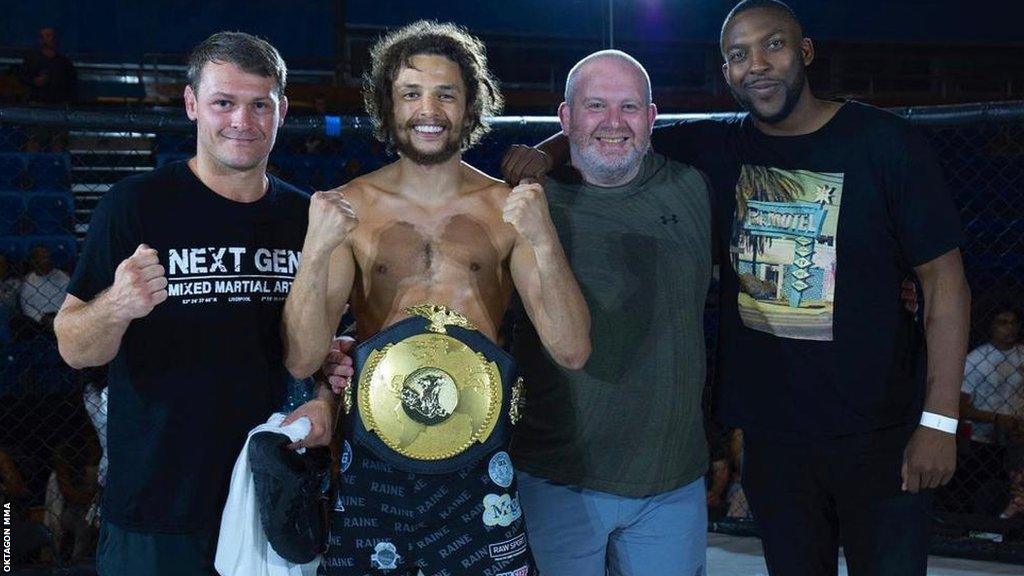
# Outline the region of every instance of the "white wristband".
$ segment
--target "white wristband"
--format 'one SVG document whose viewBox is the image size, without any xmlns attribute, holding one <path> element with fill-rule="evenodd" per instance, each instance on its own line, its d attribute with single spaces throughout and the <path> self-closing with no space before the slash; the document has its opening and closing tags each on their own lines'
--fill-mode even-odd
<svg viewBox="0 0 1024 576">
<path fill-rule="evenodd" d="M 958 423 L 957 419 L 947 417 L 942 415 L 924 411 L 921 416 L 920 425 L 926 427 L 952 434 L 956 434 Z"/>
</svg>

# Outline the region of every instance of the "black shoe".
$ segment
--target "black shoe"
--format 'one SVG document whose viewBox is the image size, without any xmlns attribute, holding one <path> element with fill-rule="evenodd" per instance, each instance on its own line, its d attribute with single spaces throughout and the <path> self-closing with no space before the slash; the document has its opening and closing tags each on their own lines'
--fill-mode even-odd
<svg viewBox="0 0 1024 576">
<path fill-rule="evenodd" d="M 326 470 L 320 468 L 318 459 L 313 454 L 317 450 L 307 450 L 304 456 L 286 447 L 292 442 L 286 435 L 274 432 L 258 432 L 250 438 L 248 446 L 248 457 L 252 473 L 261 523 L 268 541 L 274 550 L 285 560 L 299 564 L 311 562 L 322 550 L 324 542 L 324 529 L 320 486 Z"/>
</svg>

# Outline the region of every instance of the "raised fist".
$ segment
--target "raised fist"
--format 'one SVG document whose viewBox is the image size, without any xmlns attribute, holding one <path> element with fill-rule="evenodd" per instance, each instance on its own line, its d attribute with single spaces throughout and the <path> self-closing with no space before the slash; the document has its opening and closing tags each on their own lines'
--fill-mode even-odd
<svg viewBox="0 0 1024 576">
<path fill-rule="evenodd" d="M 115 306 L 115 312 L 121 319 L 129 321 L 147 316 L 154 307 L 167 299 L 167 281 L 164 267 L 160 264 L 157 251 L 144 244 L 140 244 L 132 255 L 120 263 L 115 272 L 114 282 L 109 291 L 109 296 Z"/>
<path fill-rule="evenodd" d="M 329 252 L 341 244 L 358 224 L 358 219 L 352 206 L 345 198 L 343 193 L 334 190 L 318 192 L 312 195 L 309 211 L 309 222 L 306 235 L 307 249 L 320 250 Z"/>
<path fill-rule="evenodd" d="M 549 211 L 544 189 L 541 184 L 524 179 L 522 183 L 515 187 L 506 200 L 503 210 L 503 220 L 513 226 L 518 233 L 534 246 L 554 240 L 556 235 Z"/>
<path fill-rule="evenodd" d="M 552 159 L 548 154 L 541 150 L 527 145 L 513 144 L 508 150 L 503 158 L 501 166 L 501 172 L 509 186 L 515 186 L 525 178 L 540 179 L 552 169 Z"/>
</svg>

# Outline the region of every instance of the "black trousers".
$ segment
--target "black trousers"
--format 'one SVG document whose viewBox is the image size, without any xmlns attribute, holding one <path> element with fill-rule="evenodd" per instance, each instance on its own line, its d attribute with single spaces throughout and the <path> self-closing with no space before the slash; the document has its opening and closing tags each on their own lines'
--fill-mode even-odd
<svg viewBox="0 0 1024 576">
<path fill-rule="evenodd" d="M 838 571 L 838 548 L 842 544 L 850 576 L 922 576 L 926 574 L 931 494 L 925 491 L 914 494 L 901 491 L 901 469 L 904 449 L 915 426 L 900 426 L 867 433 L 833 437 L 785 437 L 755 430 L 744 430 L 745 463 L 743 484 L 751 509 L 760 529 L 769 573 L 773 576 L 834 576 Z"/>
</svg>

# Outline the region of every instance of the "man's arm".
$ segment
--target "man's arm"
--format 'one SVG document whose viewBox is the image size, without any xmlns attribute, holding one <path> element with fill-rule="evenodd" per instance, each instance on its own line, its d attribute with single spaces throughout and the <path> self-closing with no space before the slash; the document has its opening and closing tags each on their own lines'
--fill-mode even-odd
<svg viewBox="0 0 1024 576">
<path fill-rule="evenodd" d="M 167 298 L 167 280 L 156 251 L 143 244 L 138 246 L 134 254 L 120 263 L 117 267 L 113 285 L 87 303 L 69 293 L 54 321 L 54 329 L 57 339 L 59 352 L 67 364 L 76 369 L 107 364 L 116 356 L 123 336 L 132 320 L 144 317 Z"/>
<path fill-rule="evenodd" d="M 502 159 L 501 172 L 507 184 L 514 187 L 524 178 L 542 179 L 553 167 L 564 165 L 570 160 L 570 142 L 563 132 L 559 132 L 533 146 L 517 144 L 511 146 Z M 652 145 L 656 151 L 672 159 L 690 164 L 694 164 L 694 152 L 679 144 L 690 143 L 694 146 L 705 146 L 708 142 L 700 133 L 695 131 L 696 123 L 687 122 L 664 126 L 659 126 L 652 131 Z"/>
<path fill-rule="evenodd" d="M 562 366 L 578 370 L 584 366 L 591 352 L 589 311 L 578 284 L 571 270 L 550 217 L 543 189 L 539 183 L 518 185 L 506 201 L 504 217 L 518 232 L 510 263 L 513 280 L 529 316 L 549 354 Z"/>
<path fill-rule="evenodd" d="M 525 178 L 540 180 L 555 166 L 563 165 L 570 159 L 570 152 L 568 139 L 561 131 L 535 146 L 515 144 L 509 148 L 502 160 L 501 171 L 509 187 L 515 187 Z"/>
<path fill-rule="evenodd" d="M 306 438 L 291 445 L 291 448 L 326 446 L 330 444 L 336 423 L 337 407 L 337 394 L 343 392 L 353 374 L 352 358 L 348 355 L 355 342 L 352 338 L 342 337 L 333 340 L 327 358 L 317 379 L 316 397 L 299 407 L 286 417 L 282 423 L 282 427 L 304 416 L 311 420 L 311 429 Z"/>
<path fill-rule="evenodd" d="M 355 262 L 351 246 L 346 240 L 358 223 L 354 211 L 340 191 L 314 193 L 310 203 L 309 222 L 299 267 L 284 307 L 282 326 L 285 366 L 295 378 L 307 378 L 319 369 L 328 355 L 332 338 L 344 311 L 355 276 Z"/>
<path fill-rule="evenodd" d="M 914 268 L 924 291 L 924 321 L 928 356 L 927 383 L 924 407 L 925 411 L 952 418 L 958 418 L 961 382 L 963 377 L 969 326 L 970 292 L 965 278 L 959 249 L 954 249 L 937 258 Z M 911 492 L 940 486 L 948 482 L 955 469 L 956 457 L 955 435 L 919 425 L 907 446 L 903 467 L 903 488 Z"/>
</svg>

